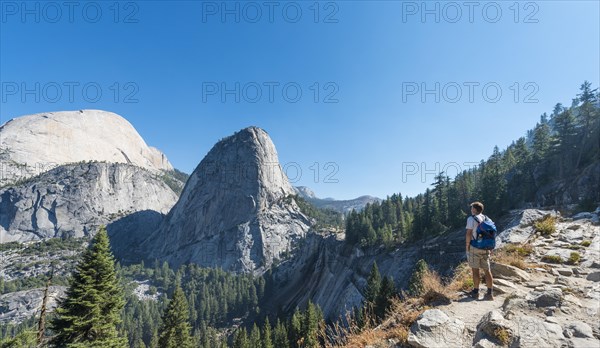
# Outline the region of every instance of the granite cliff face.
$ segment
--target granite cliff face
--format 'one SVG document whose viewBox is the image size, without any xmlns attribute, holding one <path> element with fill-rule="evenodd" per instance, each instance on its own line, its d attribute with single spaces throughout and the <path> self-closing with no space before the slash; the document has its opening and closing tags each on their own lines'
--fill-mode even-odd
<svg viewBox="0 0 600 348">
<path fill-rule="evenodd" d="M 273 270 L 273 278 L 276 286 L 269 310 L 277 311 L 278 307 L 284 311 L 291 312 L 298 306 L 303 307 L 310 300 L 320 306 L 326 318 L 332 320 L 337 319 L 355 306 L 359 306 L 363 298 L 371 266 L 376 262 L 381 274 L 393 277 L 397 287 L 406 289 L 415 264 L 420 259 L 426 260 L 428 264 L 442 275 L 449 276 L 457 265 L 465 259 L 464 229 L 461 228 L 427 240 L 399 245 L 395 250 L 387 250 L 383 247 L 365 249 L 349 246 L 344 240 L 342 235 L 333 234 L 323 235 L 311 233 L 293 253 L 290 257 Z M 534 234 L 533 222 L 548 214 L 558 215 L 557 211 L 547 211 L 532 209 L 511 211 L 496 222 L 501 232 L 497 240 L 498 246 L 508 243 L 522 243 Z"/>
<path fill-rule="evenodd" d="M 167 260 L 173 267 L 190 262 L 209 267 L 221 267 L 228 271 L 261 273 L 270 267 L 274 259 L 293 248 L 296 242 L 305 236 L 311 224 L 308 218 L 302 214 L 291 196 L 294 192 L 280 166 L 275 146 L 265 131 L 255 127 L 248 127 L 222 140 L 213 147 L 190 176 L 178 201 L 158 228 L 139 248 L 139 254 L 150 260 L 156 259 Z"/>
<path fill-rule="evenodd" d="M 0 243 L 15 241 L 22 242 L 57 237 L 83 237 L 94 233 L 99 225 L 108 225 L 127 215 L 138 215 L 144 212 L 152 212 L 156 215 L 166 214 L 177 200 L 177 195 L 155 174 L 142 168 L 127 164 L 93 162 L 59 166 L 17 185 L 0 189 Z"/>
<path fill-rule="evenodd" d="M 8 121 L 0 127 L 0 161 L 1 167 L 0 186 L 36 175 L 62 164 L 84 161 L 104 161 L 112 163 L 127 163 L 154 171 L 174 169 L 165 155 L 155 148 L 149 147 L 131 124 L 124 118 L 114 113 L 98 110 L 81 110 L 75 111 L 52 112 L 23 116 Z"/>
</svg>

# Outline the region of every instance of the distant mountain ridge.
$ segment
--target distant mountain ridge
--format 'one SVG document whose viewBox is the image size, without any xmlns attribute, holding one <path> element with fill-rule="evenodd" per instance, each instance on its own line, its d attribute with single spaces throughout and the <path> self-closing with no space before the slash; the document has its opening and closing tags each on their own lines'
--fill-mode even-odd
<svg viewBox="0 0 600 348">
<path fill-rule="evenodd" d="M 322 209 L 330 209 L 342 213 L 348 213 L 353 210 L 362 210 L 367 204 L 371 204 L 375 202 L 380 202 L 383 201 L 379 198 L 368 195 L 364 195 L 350 200 L 337 200 L 333 198 L 324 198 L 324 199 L 316 197 L 315 193 L 309 188 L 305 186 L 298 186 L 293 188 L 297 194 L 315 206 Z"/>
</svg>

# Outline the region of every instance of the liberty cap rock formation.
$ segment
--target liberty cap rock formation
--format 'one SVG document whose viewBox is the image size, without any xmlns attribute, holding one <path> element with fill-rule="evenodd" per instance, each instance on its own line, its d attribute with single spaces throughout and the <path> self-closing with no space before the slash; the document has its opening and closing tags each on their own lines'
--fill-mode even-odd
<svg viewBox="0 0 600 348">
<path fill-rule="evenodd" d="M 208 267 L 217 267 L 236 272 L 264 272 L 283 253 L 292 249 L 296 242 L 305 236 L 310 227 L 311 222 L 301 211 L 291 196 L 295 193 L 279 164 L 275 146 L 266 132 L 258 127 L 248 127 L 218 142 L 209 152 L 190 176 L 178 201 L 155 232 L 141 245 L 138 252 L 150 260 L 156 259 L 167 260 L 173 267 L 189 262 Z"/>
<path fill-rule="evenodd" d="M 153 171 L 174 170 L 164 154 L 154 147 L 149 147 L 131 124 L 124 118 L 114 113 L 98 110 L 79 110 L 34 114 L 11 119 L 0 127 L 0 160 L 3 174 L 0 178 L 0 185 L 39 174 L 59 165 L 83 161 L 103 161 L 111 163 L 126 163 Z"/>
</svg>

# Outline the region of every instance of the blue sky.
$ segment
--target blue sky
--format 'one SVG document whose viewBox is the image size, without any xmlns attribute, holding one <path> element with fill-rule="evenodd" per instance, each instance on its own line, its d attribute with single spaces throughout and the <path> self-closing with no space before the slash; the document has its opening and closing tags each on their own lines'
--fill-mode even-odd
<svg viewBox="0 0 600 348">
<path fill-rule="evenodd" d="M 310 186 L 318 196 L 346 199 L 366 194 L 382 197 L 397 192 L 416 196 L 432 183 L 435 170 L 446 169 L 451 176 L 490 155 L 494 145 L 504 148 L 534 126 L 543 112 L 550 112 L 557 101 L 569 106 L 584 79 L 597 87 L 600 80 L 600 10 L 598 1 L 478 2 L 436 2 L 391 1 L 285 2 L 195 2 L 191 1 L 77 2 L 70 8 L 62 2 L 2 1 L 0 11 L 0 79 L 2 83 L 0 123 L 24 114 L 89 108 L 113 111 L 127 118 L 149 144 L 164 151 L 174 166 L 190 174 L 216 141 L 250 124 L 262 127 L 270 134 L 293 184 Z M 222 90 L 235 90 L 238 83 L 239 98 Z M 23 91 L 40 85 L 37 94 Z"/>
</svg>

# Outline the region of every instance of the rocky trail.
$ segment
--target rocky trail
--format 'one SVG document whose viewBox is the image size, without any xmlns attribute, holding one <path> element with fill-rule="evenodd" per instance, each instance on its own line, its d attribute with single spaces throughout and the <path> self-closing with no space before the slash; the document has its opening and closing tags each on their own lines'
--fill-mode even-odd
<svg viewBox="0 0 600 348">
<path fill-rule="evenodd" d="M 437 306 L 423 312 L 411 327 L 407 343 L 412 347 L 477 347 L 481 348 L 496 347 L 555 347 L 600 348 L 600 229 L 597 212 L 561 220 L 556 225 L 556 232 L 548 236 L 535 234 L 530 226 L 519 225 L 511 231 L 522 236 L 529 234 L 525 240 L 533 247 L 531 254 L 524 259 L 528 267 L 524 270 L 508 265 L 496 263 L 491 266 L 494 277 L 494 301 L 482 300 L 486 285 L 481 286 L 480 298 L 476 300 L 464 294 L 450 304 Z"/>
</svg>

